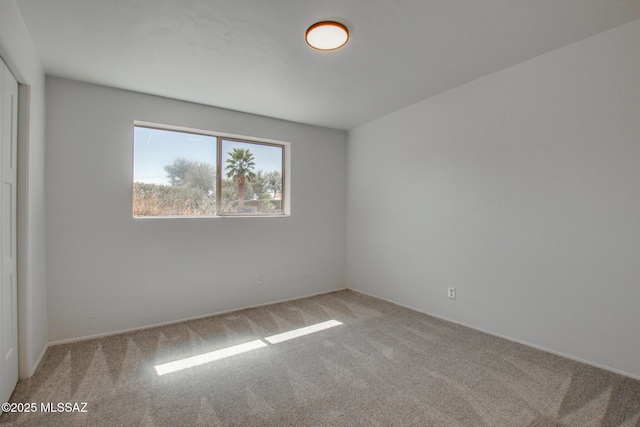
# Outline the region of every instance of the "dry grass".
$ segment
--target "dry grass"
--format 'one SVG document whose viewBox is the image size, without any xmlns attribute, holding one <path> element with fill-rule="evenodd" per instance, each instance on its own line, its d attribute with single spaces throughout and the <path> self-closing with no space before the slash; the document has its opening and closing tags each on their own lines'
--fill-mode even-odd
<svg viewBox="0 0 640 427">
<path fill-rule="evenodd" d="M 134 188 L 133 211 L 134 216 L 210 216 L 215 215 L 215 196 L 206 194 L 201 190 L 197 188 L 175 187 L 154 184 L 134 183 Z"/>
</svg>

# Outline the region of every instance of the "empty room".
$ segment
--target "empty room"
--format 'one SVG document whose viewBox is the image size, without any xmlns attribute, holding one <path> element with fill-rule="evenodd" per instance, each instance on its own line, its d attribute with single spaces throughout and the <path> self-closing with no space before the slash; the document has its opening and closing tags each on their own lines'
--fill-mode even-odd
<svg viewBox="0 0 640 427">
<path fill-rule="evenodd" d="M 640 427 L 640 0 L 322 0 L 188 0 L 0 0 L 1 109 L 0 266 L 2 426 L 605 426 Z"/>
</svg>

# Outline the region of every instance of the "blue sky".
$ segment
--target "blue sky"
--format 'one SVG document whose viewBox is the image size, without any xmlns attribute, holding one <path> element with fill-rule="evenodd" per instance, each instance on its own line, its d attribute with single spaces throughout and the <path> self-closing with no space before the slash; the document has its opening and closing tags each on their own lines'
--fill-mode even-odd
<svg viewBox="0 0 640 427">
<path fill-rule="evenodd" d="M 210 163 L 215 169 L 216 165 L 216 154 L 217 138 L 212 136 L 171 131 L 141 127 L 134 127 L 134 182 L 165 184 L 169 183 L 164 167 L 173 163 L 176 158 L 181 157 L 191 160 Z M 273 146 L 256 144 L 250 144 L 227 140 L 222 138 L 222 149 L 225 154 L 236 148 L 249 148 L 254 155 L 257 170 L 269 171 L 276 170 L 282 172 L 282 148 Z"/>
</svg>

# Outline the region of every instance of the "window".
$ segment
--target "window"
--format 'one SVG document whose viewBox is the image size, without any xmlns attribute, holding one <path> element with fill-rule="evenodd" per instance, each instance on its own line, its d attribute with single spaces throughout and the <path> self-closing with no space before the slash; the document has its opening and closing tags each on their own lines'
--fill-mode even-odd
<svg viewBox="0 0 640 427">
<path fill-rule="evenodd" d="M 286 214 L 285 193 L 285 163 L 288 145 L 280 142 L 250 139 L 211 132 L 155 125 L 139 122 L 134 123 L 133 217 L 201 217 L 224 216 L 281 216 Z"/>
</svg>

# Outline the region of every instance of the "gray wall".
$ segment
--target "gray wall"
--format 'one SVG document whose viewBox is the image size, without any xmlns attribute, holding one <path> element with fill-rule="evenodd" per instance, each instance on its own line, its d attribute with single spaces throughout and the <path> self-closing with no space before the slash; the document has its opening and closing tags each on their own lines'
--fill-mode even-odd
<svg viewBox="0 0 640 427">
<path fill-rule="evenodd" d="M 43 68 L 14 0 L 2 0 L 0 4 L 0 55 L 21 85 L 19 91 L 18 168 L 18 252 L 19 372 L 22 379 L 33 374 L 47 347 L 47 299 L 45 233 L 45 95 L 45 81 Z"/>
<path fill-rule="evenodd" d="M 640 151 L 640 21 L 633 22 L 436 96 L 351 131 L 348 144 L 348 273 L 349 287 L 467 325 L 640 377 Z M 459 297 L 454 301 L 446 298 L 446 288 L 456 286 Z"/>
<path fill-rule="evenodd" d="M 346 287 L 346 133 L 88 84 L 47 77 L 47 228 L 49 340 L 53 342 L 123 330 L 323 292 Z M 291 142 L 291 216 L 283 218 L 132 219 L 132 125 L 134 120 L 146 121 Z M 264 276 L 264 285 L 257 285 L 257 274 Z"/>
</svg>

